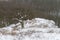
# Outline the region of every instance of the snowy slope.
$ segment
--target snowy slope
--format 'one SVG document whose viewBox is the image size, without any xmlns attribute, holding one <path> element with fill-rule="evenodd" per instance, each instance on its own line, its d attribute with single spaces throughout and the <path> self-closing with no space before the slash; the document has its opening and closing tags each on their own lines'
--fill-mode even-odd
<svg viewBox="0 0 60 40">
<path fill-rule="evenodd" d="M 9 26 L 2 28 L 0 28 L 0 40 L 60 40 L 59 36 L 60 38 L 60 28 L 57 27 L 59 26 L 56 26 L 54 21 L 52 20 L 45 19 L 41 18 L 34 18 L 36 19 L 28 20 L 24 21 L 24 27 L 25 28 L 21 29 L 21 23 L 13 24 L 12 24 Z"/>
<path fill-rule="evenodd" d="M 52 20 L 45 19 L 41 18 L 36 18 L 34 19 L 25 21 L 24 23 L 25 25 L 24 24 L 25 28 L 28 27 L 28 28 L 31 27 L 36 27 L 45 28 L 49 27 L 50 28 L 57 28 L 59 26 L 56 26 L 54 21 Z"/>
</svg>

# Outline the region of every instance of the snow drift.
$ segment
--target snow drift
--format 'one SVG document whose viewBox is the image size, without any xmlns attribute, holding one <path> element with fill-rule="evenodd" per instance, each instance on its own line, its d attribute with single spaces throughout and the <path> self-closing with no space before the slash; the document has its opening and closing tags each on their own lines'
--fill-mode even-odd
<svg viewBox="0 0 60 40">
<path fill-rule="evenodd" d="M 0 40 L 60 40 L 59 36 L 60 38 L 60 28 L 57 27 L 59 26 L 56 26 L 54 21 L 52 20 L 50 20 L 42 18 L 34 18 L 36 19 L 28 20 L 24 21 L 24 28 L 22 30 L 21 25 L 21 23 L 13 24 L 12 24 L 9 26 L 2 28 L 0 28 Z"/>
</svg>

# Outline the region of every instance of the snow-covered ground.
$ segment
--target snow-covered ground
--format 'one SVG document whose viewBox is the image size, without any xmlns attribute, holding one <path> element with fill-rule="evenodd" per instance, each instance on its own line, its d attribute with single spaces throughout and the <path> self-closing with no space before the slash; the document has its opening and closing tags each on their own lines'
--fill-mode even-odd
<svg viewBox="0 0 60 40">
<path fill-rule="evenodd" d="M 59 26 L 56 26 L 54 21 L 52 20 L 50 20 L 42 18 L 35 18 L 31 20 L 28 20 L 24 21 L 24 28 L 22 30 L 21 25 L 21 23 L 13 24 L 12 24 L 9 26 L 2 28 L 0 28 L 0 40 L 60 40 L 59 36 L 60 38 L 60 28 L 57 27 Z"/>
</svg>

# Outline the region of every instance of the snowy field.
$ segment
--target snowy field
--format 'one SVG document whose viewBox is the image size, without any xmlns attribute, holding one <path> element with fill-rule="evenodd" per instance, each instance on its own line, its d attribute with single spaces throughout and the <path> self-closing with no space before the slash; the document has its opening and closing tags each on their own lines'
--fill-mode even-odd
<svg viewBox="0 0 60 40">
<path fill-rule="evenodd" d="M 59 26 L 56 26 L 54 21 L 52 20 L 50 20 L 42 18 L 35 18 L 31 20 L 28 20 L 24 21 L 24 28 L 22 30 L 21 25 L 21 23 L 13 24 L 12 24 L 9 26 L 2 28 L 0 28 L 0 40 L 60 40 L 59 36 L 60 38 L 60 28 L 57 27 Z"/>
</svg>

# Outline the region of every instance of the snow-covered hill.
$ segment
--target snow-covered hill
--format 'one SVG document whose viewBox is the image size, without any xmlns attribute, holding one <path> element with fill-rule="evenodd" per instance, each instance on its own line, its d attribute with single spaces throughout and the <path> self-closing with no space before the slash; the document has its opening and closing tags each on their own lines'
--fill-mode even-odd
<svg viewBox="0 0 60 40">
<path fill-rule="evenodd" d="M 2 28 L 0 28 L 0 40 L 60 40 L 59 36 L 60 38 L 60 28 L 57 27 L 59 26 L 56 26 L 54 21 L 52 20 L 50 20 L 42 18 L 35 18 L 31 20 L 28 20 L 24 21 L 24 28 L 22 30 L 21 25 L 21 23 L 13 24 L 12 24 L 9 26 Z"/>
</svg>

